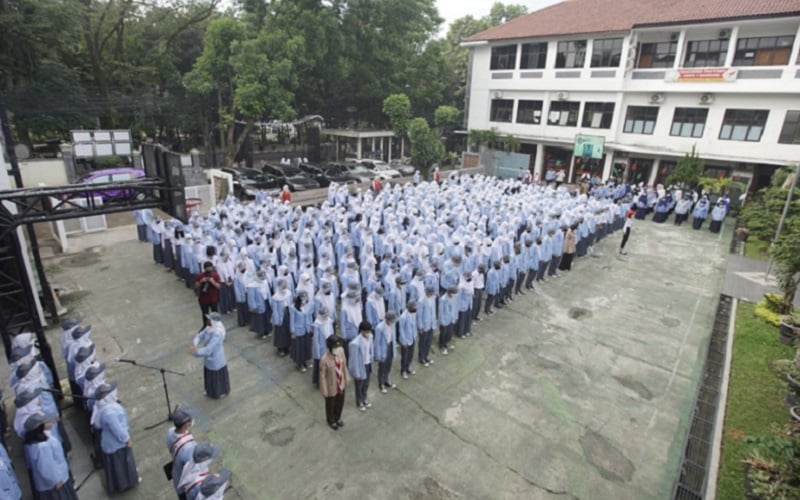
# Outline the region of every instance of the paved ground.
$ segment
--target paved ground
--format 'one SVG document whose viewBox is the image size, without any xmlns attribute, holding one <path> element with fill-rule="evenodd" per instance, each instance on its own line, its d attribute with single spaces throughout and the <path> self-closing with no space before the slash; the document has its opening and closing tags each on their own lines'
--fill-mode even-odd
<svg viewBox="0 0 800 500">
<path fill-rule="evenodd" d="M 80 253 L 48 263 L 50 280 L 79 290 L 64 300 L 67 306 L 82 313 L 94 326 L 93 337 L 129 412 L 135 453 L 144 482 L 122 498 L 171 498 L 171 489 L 160 468 L 169 459 L 163 442 L 167 424 L 145 431 L 168 414 L 159 373 L 114 361 L 118 356 L 187 373 L 185 377 L 167 375 L 171 399 L 199 410 L 194 434 L 221 444 L 224 452 L 217 463 L 234 470 L 233 486 L 225 498 L 267 499 L 300 498 L 411 498 L 418 499 L 497 498 L 664 499 L 671 493 L 725 267 L 731 227 L 719 234 L 636 221 L 626 257 L 616 255 L 619 233 L 600 244 L 598 255 L 577 260 L 572 272 L 543 284 L 501 312 L 476 325 L 474 337 L 460 341 L 449 357 L 436 356 L 432 368 L 416 367 L 417 375 L 404 382 L 394 370 L 399 389 L 384 396 L 371 389 L 372 409 L 364 414 L 355 411 L 352 388 L 348 389 L 343 429 L 333 432 L 325 425 L 322 399 L 310 383 L 310 374 L 300 374 L 268 344 L 233 326 L 236 318 L 228 317 L 227 353 L 234 392 L 221 402 L 202 397 L 202 364 L 185 352 L 200 319 L 193 293 L 151 260 L 150 247 L 135 241 L 135 227 L 116 228 L 103 236 L 81 237 Z M 83 498 L 105 498 L 100 474 L 90 474 L 86 451 L 75 450 L 71 464 Z M 88 441 L 83 422 L 68 411 L 73 442 Z M 19 441 L 12 439 L 15 454 L 19 454 Z"/>
</svg>

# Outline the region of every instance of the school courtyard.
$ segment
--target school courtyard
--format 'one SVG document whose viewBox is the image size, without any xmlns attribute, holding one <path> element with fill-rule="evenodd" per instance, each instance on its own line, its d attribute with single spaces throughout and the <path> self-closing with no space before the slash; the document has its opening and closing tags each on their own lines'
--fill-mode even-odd
<svg viewBox="0 0 800 500">
<path fill-rule="evenodd" d="M 186 353 L 200 320 L 195 296 L 175 276 L 152 262 L 151 246 L 138 242 L 133 224 L 72 240 L 78 252 L 46 262 L 51 282 L 71 290 L 63 303 L 91 323 L 99 359 L 107 364 L 108 378 L 119 381 L 119 396 L 129 413 L 134 449 L 143 483 L 119 498 L 175 498 L 161 467 L 170 460 L 164 442 L 167 423 L 145 431 L 168 415 L 160 372 L 114 361 L 117 357 L 181 372 L 186 376 L 166 374 L 171 402 L 196 409 L 194 433 L 198 439 L 220 443 L 223 451 L 211 470 L 224 466 L 234 472 L 227 498 L 258 499 L 337 498 L 445 499 L 493 498 L 663 499 L 671 495 L 723 277 L 732 229 L 730 220 L 721 234 L 636 220 L 625 258 L 617 254 L 620 232 L 601 242 L 595 255 L 576 260 L 572 271 L 538 286 L 504 309 L 476 324 L 471 338 L 456 340 L 456 348 L 447 357 L 434 353 L 435 364 L 426 368 L 415 364 L 416 375 L 402 381 L 396 359 L 392 378 L 399 388 L 384 395 L 377 390 L 374 375 L 369 398 L 374 407 L 364 413 L 355 410 L 353 385 L 348 388 L 343 428 L 333 432 L 325 423 L 323 400 L 310 381 L 311 372 L 301 375 L 287 358 L 278 358 L 270 341 L 258 340 L 245 328 L 237 328 L 235 315 L 226 316 L 226 351 L 233 392 L 221 401 L 203 397 L 202 361 Z M 101 473 L 91 473 L 86 427 L 74 410 L 67 411 L 68 429 L 75 445 L 71 462 L 80 498 L 105 498 Z M 59 329 L 48 332 L 53 347 L 57 349 Z M 19 441 L 13 436 L 11 444 L 19 456 Z"/>
</svg>

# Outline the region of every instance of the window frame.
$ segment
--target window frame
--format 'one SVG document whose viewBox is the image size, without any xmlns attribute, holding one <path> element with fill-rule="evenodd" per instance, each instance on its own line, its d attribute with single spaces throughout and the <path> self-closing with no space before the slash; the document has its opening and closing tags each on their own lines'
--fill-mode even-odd
<svg viewBox="0 0 800 500">
<path fill-rule="evenodd" d="M 760 142 L 763 136 L 769 116 L 769 110 L 751 109 L 743 109 L 735 108 L 733 109 L 726 109 L 722 122 L 718 136 L 719 140 L 726 140 L 744 142 Z M 754 130 L 759 130 L 758 138 L 750 138 Z M 740 136 L 742 127 L 744 127 L 744 135 Z"/>
<path fill-rule="evenodd" d="M 800 144 L 800 110 L 787 110 L 778 140 L 778 143 L 783 144 L 796 145 Z M 789 140 L 784 139 L 793 136 L 793 139 Z M 790 115 L 794 115 L 794 119 L 790 119 Z"/>
<path fill-rule="evenodd" d="M 515 70 L 518 51 L 519 51 L 518 44 L 507 44 L 505 45 L 500 45 L 491 47 L 490 64 L 490 71 Z M 508 60 L 512 53 L 500 53 L 504 49 L 509 49 L 513 47 L 513 57 L 511 61 Z M 501 60 L 510 63 L 510 67 L 501 67 L 500 64 Z"/>
<path fill-rule="evenodd" d="M 629 105 L 626 110 L 625 120 L 623 127 L 623 133 L 646 135 L 653 135 L 658 121 L 659 106 L 645 106 Z M 641 123 L 641 128 L 637 127 L 637 123 Z M 648 123 L 651 123 L 649 130 Z M 648 116 L 652 114 L 654 116 Z"/>
<path fill-rule="evenodd" d="M 541 125 L 542 121 L 544 100 L 526 100 L 520 99 L 517 104 L 516 119 L 514 123 L 532 125 Z M 530 111 L 531 121 L 522 121 L 521 117 L 524 111 L 526 114 L 529 110 L 523 108 L 527 103 L 534 104 L 534 105 Z M 538 102 L 538 109 L 534 106 Z M 536 116 L 538 110 L 538 121 Z"/>
<path fill-rule="evenodd" d="M 566 40 L 557 42 L 556 62 L 555 67 L 558 69 L 569 69 L 582 68 L 585 66 L 586 58 L 586 50 L 588 46 L 588 41 L 584 39 L 583 40 L 577 39 L 579 40 Z M 572 65 L 567 65 L 571 53 L 573 56 L 573 60 Z M 580 64 L 577 64 L 578 60 L 580 60 Z"/>
<path fill-rule="evenodd" d="M 688 41 L 686 45 L 686 52 L 684 56 L 683 67 L 688 68 L 717 67 L 724 67 L 727 54 L 730 49 L 730 39 L 711 39 L 709 40 L 698 40 Z M 691 55 L 704 54 L 702 58 L 690 60 Z M 707 63 L 711 61 L 710 54 L 716 54 L 716 59 L 712 65 Z M 711 48 L 719 43 L 719 48 L 716 52 Z"/>
<path fill-rule="evenodd" d="M 514 99 L 492 99 L 490 105 L 490 114 L 489 121 L 497 123 L 512 123 L 513 116 L 514 110 Z M 506 103 L 510 104 L 510 109 L 507 111 L 508 115 L 508 120 L 499 120 L 497 115 L 501 112 L 501 108 L 495 107 L 501 103 Z"/>
<path fill-rule="evenodd" d="M 613 121 L 615 106 L 615 102 L 595 101 L 586 101 L 584 105 L 582 123 L 582 128 L 603 129 L 607 130 L 610 129 Z M 594 113 L 601 113 L 601 117 L 599 126 L 592 126 Z M 592 113 L 592 117 L 587 116 Z M 598 109 L 589 109 L 591 108 L 600 108 Z"/>
<path fill-rule="evenodd" d="M 754 37 L 741 38 L 737 39 L 732 66 L 737 67 L 768 66 L 785 66 L 789 65 L 791 54 L 795 39 L 794 35 L 782 35 L 778 36 Z M 768 64 L 756 64 L 762 51 L 770 55 L 770 59 Z M 779 50 L 785 53 L 785 62 L 775 62 L 775 58 Z M 778 45 L 781 40 L 788 43 L 788 45 Z M 752 56 L 746 57 L 747 54 L 752 52 Z M 773 45 L 768 45 L 771 41 Z M 755 44 L 755 48 L 750 46 Z"/>
<path fill-rule="evenodd" d="M 548 53 L 548 42 L 533 42 L 521 44 L 520 69 L 526 70 L 531 69 L 542 69 L 546 68 L 547 57 Z M 528 65 L 528 62 L 534 54 L 537 61 L 537 65 Z M 543 46 L 543 51 L 541 50 Z"/>
<path fill-rule="evenodd" d="M 636 69 L 642 69 L 667 68 L 673 68 L 675 64 L 675 59 L 677 54 L 678 42 L 676 39 L 675 41 L 657 42 L 639 43 L 637 50 L 637 54 Z M 642 55 L 652 55 L 653 57 L 650 66 L 641 66 Z M 656 48 L 653 52 L 645 51 L 645 47 L 652 47 Z M 659 48 L 666 48 L 667 52 L 660 51 Z M 664 57 L 669 59 L 660 59 Z"/>
<path fill-rule="evenodd" d="M 590 68 L 618 68 L 622 60 L 622 48 L 625 42 L 622 37 L 616 38 L 594 39 L 592 53 L 590 60 Z M 612 63 L 616 56 L 616 64 Z M 601 47 L 600 52 L 598 54 L 598 47 Z"/>
<path fill-rule="evenodd" d="M 670 136 L 674 137 L 695 138 L 703 138 L 708 117 L 708 108 L 686 107 L 676 107 L 673 114 L 673 119 L 670 128 Z"/>
<path fill-rule="evenodd" d="M 577 127 L 580 116 L 581 101 L 572 101 L 552 100 L 548 110 L 547 125 L 554 126 Z M 551 118 L 555 112 L 559 113 L 559 118 L 556 120 L 551 120 Z M 562 117 L 565 112 L 567 117 L 564 123 L 562 125 Z M 563 109 L 554 109 L 555 107 Z"/>
</svg>

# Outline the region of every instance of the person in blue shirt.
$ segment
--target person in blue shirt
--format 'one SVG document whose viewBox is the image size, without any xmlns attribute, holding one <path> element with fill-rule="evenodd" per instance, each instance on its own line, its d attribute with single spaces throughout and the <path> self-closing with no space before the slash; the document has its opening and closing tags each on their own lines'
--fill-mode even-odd
<svg viewBox="0 0 800 500">
<path fill-rule="evenodd" d="M 186 409 L 178 407 L 172 415 L 173 428 L 168 429 L 166 436 L 166 445 L 172 459 L 172 464 L 171 471 L 173 486 L 179 498 L 185 498 L 185 493 L 182 488 L 179 488 L 179 483 L 184 467 L 191 459 L 196 445 L 196 441 L 190 430 L 193 423 L 193 418 L 190 412 Z"/>
<path fill-rule="evenodd" d="M 344 293 L 341 303 L 340 331 L 346 356 L 349 362 L 350 351 L 349 343 L 358 337 L 359 326 L 362 322 L 363 317 L 362 310 L 361 295 L 359 291 L 349 289 Z"/>
<path fill-rule="evenodd" d="M 682 199 L 677 202 L 675 209 L 675 217 L 674 224 L 679 226 L 688 219 L 688 215 L 692 205 L 692 197 L 690 193 L 685 193 L 682 198 Z"/>
<path fill-rule="evenodd" d="M 693 229 L 697 230 L 701 229 L 702 225 L 706 218 L 708 214 L 710 203 L 709 205 L 708 195 L 704 195 L 697 203 L 693 212 L 693 220 L 692 225 Z"/>
<path fill-rule="evenodd" d="M 129 425 L 126 411 L 119 403 L 116 398 L 116 381 L 109 384 L 102 384 L 95 392 L 96 401 L 92 416 L 92 427 L 101 430 L 101 444 L 107 494 L 112 494 L 125 491 L 134 487 L 141 481 L 137 470 L 132 448 Z"/>
<path fill-rule="evenodd" d="M 365 411 L 373 405 L 367 400 L 369 384 L 372 371 L 373 355 L 373 340 L 372 327 L 367 321 L 361 321 L 358 327 L 358 335 L 348 343 L 348 349 L 349 353 L 348 360 L 348 369 L 353 379 L 355 380 L 356 392 L 355 396 L 357 408 L 361 411 Z"/>
<path fill-rule="evenodd" d="M 247 297 L 246 276 L 246 267 L 244 263 L 240 263 L 236 270 L 233 280 L 233 288 L 237 313 L 237 325 L 240 327 L 247 325 L 250 321 Z"/>
<path fill-rule="evenodd" d="M 204 380 L 205 394 L 214 399 L 225 397 L 230 391 L 230 384 L 224 349 L 224 335 L 221 326 L 222 317 L 218 313 L 210 313 L 206 318 L 206 327 L 194 337 L 193 343 L 188 352 L 194 356 L 204 358 Z"/>
<path fill-rule="evenodd" d="M 709 229 L 711 233 L 719 233 L 723 222 L 727 213 L 727 205 L 723 200 L 719 200 L 713 209 L 711 215 L 711 221 Z"/>
<path fill-rule="evenodd" d="M 327 339 L 331 337 L 334 333 L 333 321 L 330 314 L 330 311 L 327 306 L 323 305 L 316 310 L 316 317 L 313 323 L 312 346 L 313 367 L 312 374 L 312 384 L 319 387 L 320 362 L 327 349 Z"/>
<path fill-rule="evenodd" d="M 32 415 L 27 418 L 24 425 L 25 431 L 24 447 L 26 462 L 32 478 L 32 489 L 34 489 L 39 500 L 77 500 L 68 464 L 60 441 L 51 435 L 52 426 L 58 416 L 54 414 L 47 414 L 39 412 Z"/>
<path fill-rule="evenodd" d="M 412 300 L 407 303 L 406 310 L 400 315 L 399 322 L 399 334 L 398 339 L 400 347 L 401 361 L 401 377 L 406 380 L 409 375 L 413 375 L 416 373 L 411 367 L 413 356 L 416 337 L 418 332 L 416 316 L 418 308 L 418 303 Z"/>
<path fill-rule="evenodd" d="M 20 500 L 22 496 L 16 475 L 13 468 L 12 463 L 4 446 L 0 443 L 0 498 L 11 500 Z"/>
<path fill-rule="evenodd" d="M 433 332 L 437 323 L 436 315 L 437 309 L 435 292 L 436 288 L 432 286 L 426 286 L 424 295 L 418 302 L 418 306 L 416 315 L 417 325 L 417 329 L 419 336 L 419 342 L 418 359 L 420 364 L 426 367 L 434 362 L 429 357 L 433 336 Z"/>
<path fill-rule="evenodd" d="M 495 314 L 494 313 L 491 308 L 494 304 L 500 292 L 500 277 L 501 263 L 498 261 L 494 261 L 491 269 L 487 272 L 486 276 L 485 291 L 487 295 L 484 310 L 484 314 L 489 315 Z"/>
<path fill-rule="evenodd" d="M 448 355 L 448 349 L 455 349 L 450 343 L 457 320 L 458 316 L 458 302 L 457 297 L 459 290 L 457 286 L 448 289 L 446 293 L 440 297 L 439 304 L 439 318 L 440 330 L 438 342 L 438 346 L 442 355 Z"/>
<path fill-rule="evenodd" d="M 291 355 L 292 359 L 296 365 L 297 369 L 303 373 L 307 372 L 307 364 L 311 356 L 309 338 L 308 334 L 311 332 L 313 319 L 307 291 L 301 290 L 297 294 L 290 309 Z"/>
<path fill-rule="evenodd" d="M 134 216 L 136 221 L 137 229 L 137 234 L 139 242 L 147 242 L 147 223 L 145 219 L 144 209 L 140 209 L 138 210 L 134 210 Z"/>
<path fill-rule="evenodd" d="M 385 314 L 383 319 L 374 328 L 374 358 L 378 363 L 378 381 L 380 391 L 385 394 L 390 389 L 396 388 L 396 385 L 389 381 L 389 377 L 391 370 L 394 357 L 395 345 L 395 326 L 397 322 L 397 316 L 394 312 L 390 311 Z"/>
<path fill-rule="evenodd" d="M 271 320 L 274 327 L 273 345 L 277 348 L 278 356 L 283 357 L 289 354 L 291 345 L 290 314 L 289 310 L 292 300 L 292 292 L 289 285 L 291 278 L 282 277 L 277 280 L 277 287 L 270 300 L 271 316 Z"/>
</svg>

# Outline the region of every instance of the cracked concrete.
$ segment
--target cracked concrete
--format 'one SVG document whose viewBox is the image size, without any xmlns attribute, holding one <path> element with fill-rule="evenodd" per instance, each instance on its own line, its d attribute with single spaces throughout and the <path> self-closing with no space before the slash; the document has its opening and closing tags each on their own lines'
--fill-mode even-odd
<svg viewBox="0 0 800 500">
<path fill-rule="evenodd" d="M 66 302 L 94 325 L 93 336 L 130 416 L 135 454 L 144 482 L 121 498 L 171 498 L 171 489 L 160 468 L 169 459 L 163 442 L 167 424 L 145 431 L 168 413 L 159 372 L 114 362 L 116 356 L 181 372 L 186 376 L 167 375 L 171 400 L 197 409 L 195 435 L 222 444 L 223 453 L 216 463 L 235 472 L 226 499 L 366 498 L 453 499 L 662 499 L 670 496 L 721 283 L 731 228 L 721 235 L 641 221 L 635 225 L 627 257 L 617 256 L 618 234 L 601 243 L 596 256 L 576 260 L 572 271 L 545 283 L 474 326 L 474 336 L 460 341 L 447 357 L 436 354 L 433 367 L 414 366 L 417 375 L 401 381 L 397 359 L 392 379 L 401 389 L 382 395 L 372 386 L 369 397 L 374 406 L 366 413 L 357 412 L 349 386 L 344 410 L 345 427 L 333 433 L 325 424 L 322 398 L 310 382 L 311 373 L 300 374 L 286 358 L 278 358 L 270 341 L 257 339 L 244 328 L 235 328 L 235 316 L 225 317 L 228 334 L 226 348 L 233 392 L 220 402 L 202 397 L 202 363 L 185 352 L 197 327 L 198 311 L 194 295 L 170 274 L 152 263 L 150 247 L 135 241 L 135 227 L 110 231 L 106 239 L 94 234 L 85 251 L 47 262 L 51 279 L 79 292 Z M 76 445 L 71 461 L 81 498 L 105 498 L 100 474 L 90 474 L 86 429 L 77 414 L 66 412 L 67 427 Z M 19 441 L 12 438 L 12 451 L 22 472 Z M 50 331 L 51 342 L 57 346 L 57 332 Z"/>
</svg>

